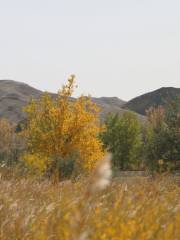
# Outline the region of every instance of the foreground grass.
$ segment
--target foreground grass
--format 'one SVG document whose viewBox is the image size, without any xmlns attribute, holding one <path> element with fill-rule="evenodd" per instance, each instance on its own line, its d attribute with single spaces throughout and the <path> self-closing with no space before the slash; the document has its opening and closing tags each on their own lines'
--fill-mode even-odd
<svg viewBox="0 0 180 240">
<path fill-rule="evenodd" d="M 113 180 L 111 184 L 104 190 L 100 192 L 93 191 L 89 192 L 87 190 L 91 184 L 89 180 L 80 180 L 73 183 L 68 181 L 55 185 L 47 181 L 42 182 L 27 180 L 18 180 L 14 179 L 8 180 L 1 180 L 0 185 L 0 240 L 52 240 L 83 240 L 87 239 L 102 240 L 162 240 L 180 240 L 180 187 L 174 182 L 173 177 L 164 177 L 153 180 L 142 178 L 137 179 L 131 178 L 123 181 Z"/>
</svg>

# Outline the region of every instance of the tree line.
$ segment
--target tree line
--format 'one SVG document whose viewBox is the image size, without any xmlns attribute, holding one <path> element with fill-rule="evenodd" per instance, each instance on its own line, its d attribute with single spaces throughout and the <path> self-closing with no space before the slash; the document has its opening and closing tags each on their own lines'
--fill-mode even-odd
<svg viewBox="0 0 180 240">
<path fill-rule="evenodd" d="M 11 167 L 17 165 L 34 172 L 39 175 L 48 176 L 53 176 L 57 178 L 65 178 L 78 175 L 82 173 L 87 173 L 93 169 L 96 165 L 97 161 L 105 155 L 107 151 L 112 153 L 112 166 L 114 170 L 146 170 L 162 172 L 177 169 L 180 159 L 180 98 L 175 98 L 165 109 L 161 106 L 147 110 L 147 119 L 142 122 L 137 118 L 137 115 L 131 112 L 125 112 L 121 117 L 117 114 L 109 115 L 103 124 L 100 123 L 99 116 L 100 110 L 98 106 L 92 102 L 90 97 L 81 96 L 75 100 L 70 100 L 75 88 L 75 76 L 71 76 L 66 83 L 58 93 L 58 97 L 54 100 L 46 93 L 38 100 L 32 100 L 24 110 L 27 114 L 27 118 L 24 124 L 16 126 L 3 119 L 0 120 L 0 158 L 1 166 Z"/>
</svg>

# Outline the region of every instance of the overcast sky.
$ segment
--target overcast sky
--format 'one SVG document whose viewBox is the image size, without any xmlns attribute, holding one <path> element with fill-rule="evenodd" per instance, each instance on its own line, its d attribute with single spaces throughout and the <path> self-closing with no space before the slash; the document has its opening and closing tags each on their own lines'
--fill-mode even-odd
<svg viewBox="0 0 180 240">
<path fill-rule="evenodd" d="M 180 0 L 0 0 L 0 79 L 11 79 L 25 82 L 39 89 L 56 92 L 65 81 L 68 76 L 72 73 L 77 76 L 77 83 L 79 86 L 77 94 L 83 93 L 95 96 L 116 96 L 126 100 L 146 92 L 165 86 L 169 86 L 180 87 Z"/>
</svg>

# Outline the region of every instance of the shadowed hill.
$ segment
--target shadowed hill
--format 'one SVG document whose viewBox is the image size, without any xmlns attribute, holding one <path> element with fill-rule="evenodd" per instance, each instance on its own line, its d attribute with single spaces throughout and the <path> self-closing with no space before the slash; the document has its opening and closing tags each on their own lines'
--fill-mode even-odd
<svg viewBox="0 0 180 240">
<path fill-rule="evenodd" d="M 145 115 L 147 110 L 151 107 L 156 107 L 160 105 L 165 106 L 177 96 L 180 96 L 180 88 L 167 87 L 163 87 L 154 91 L 144 94 L 131 100 L 125 104 L 124 104 L 123 108 L 131 110 L 143 115 Z"/>
</svg>

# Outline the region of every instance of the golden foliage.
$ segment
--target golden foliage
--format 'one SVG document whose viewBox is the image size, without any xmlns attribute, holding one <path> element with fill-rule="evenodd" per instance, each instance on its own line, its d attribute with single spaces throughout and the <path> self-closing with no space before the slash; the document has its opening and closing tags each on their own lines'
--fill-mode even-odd
<svg viewBox="0 0 180 240">
<path fill-rule="evenodd" d="M 68 83 L 62 87 L 62 90 L 60 90 L 56 99 L 52 99 L 48 94 L 43 95 L 39 101 L 32 101 L 25 109 L 28 115 L 28 125 L 25 133 L 27 138 L 28 146 L 28 155 L 24 157 L 30 165 L 35 166 L 44 171 L 46 167 L 52 163 L 52 159 L 66 159 L 70 154 L 74 153 L 78 154 L 80 166 L 87 170 L 91 170 L 94 166 L 97 160 L 101 159 L 103 155 L 102 145 L 100 141 L 97 137 L 100 134 L 101 130 L 98 117 L 99 111 L 98 107 L 92 102 L 90 97 L 86 97 L 82 96 L 75 100 L 70 99 L 74 90 L 75 85 L 75 77 L 71 76 L 68 80 Z M 44 155 L 44 162 L 42 160 Z M 38 155 L 40 156 L 38 161 Z"/>
</svg>

